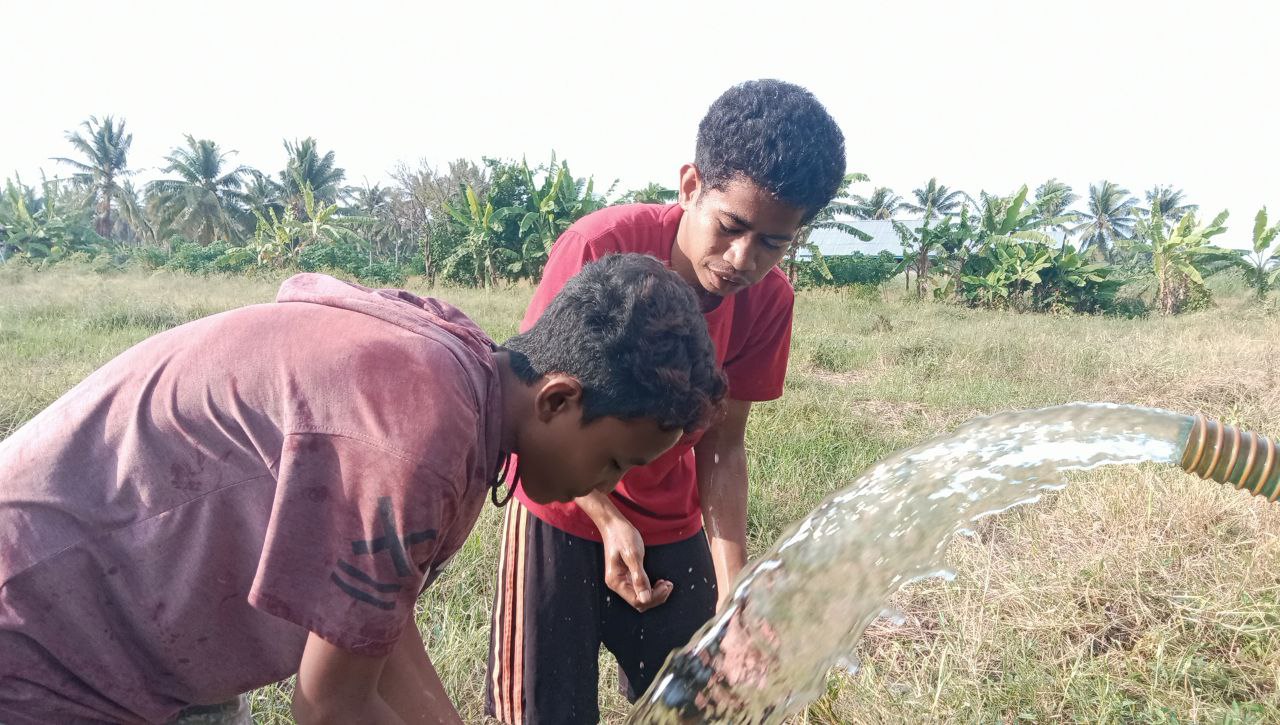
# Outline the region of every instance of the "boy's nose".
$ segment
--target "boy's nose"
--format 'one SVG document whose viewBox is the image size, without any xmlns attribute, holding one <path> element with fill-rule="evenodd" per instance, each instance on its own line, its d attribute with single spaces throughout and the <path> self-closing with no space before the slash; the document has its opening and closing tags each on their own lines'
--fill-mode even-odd
<svg viewBox="0 0 1280 725">
<path fill-rule="evenodd" d="M 725 254 L 724 259 L 733 266 L 736 272 L 741 273 L 751 272 L 756 268 L 751 250 L 751 240 L 745 236 L 734 240 Z"/>
</svg>

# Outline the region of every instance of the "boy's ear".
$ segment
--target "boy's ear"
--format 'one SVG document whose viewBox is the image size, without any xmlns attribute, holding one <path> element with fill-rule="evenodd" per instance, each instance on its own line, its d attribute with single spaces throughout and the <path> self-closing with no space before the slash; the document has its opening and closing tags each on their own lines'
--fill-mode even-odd
<svg viewBox="0 0 1280 725">
<path fill-rule="evenodd" d="M 686 163 L 680 169 L 680 182 L 678 190 L 678 202 L 683 209 L 687 210 L 690 204 L 696 204 L 701 188 L 701 178 L 699 169 L 692 163 Z"/>
<path fill-rule="evenodd" d="M 562 414 L 576 410 L 580 412 L 582 403 L 582 385 L 576 378 L 560 373 L 549 373 L 544 378 L 536 394 L 534 404 L 538 420 L 545 423 Z"/>
</svg>

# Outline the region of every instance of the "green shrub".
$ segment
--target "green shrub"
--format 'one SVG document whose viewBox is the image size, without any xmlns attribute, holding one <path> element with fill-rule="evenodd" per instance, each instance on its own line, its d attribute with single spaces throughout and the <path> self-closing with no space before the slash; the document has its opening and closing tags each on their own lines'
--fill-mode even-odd
<svg viewBox="0 0 1280 725">
<path fill-rule="evenodd" d="M 343 241 L 325 241 L 308 244 L 298 253 L 298 266 L 302 271 L 316 272 L 330 270 L 342 271 L 354 275 L 361 269 L 368 266 L 368 257 L 350 243 Z"/>
<path fill-rule="evenodd" d="M 152 246 L 129 247 L 125 254 L 127 260 L 149 270 L 154 270 L 164 267 L 169 257 L 164 249 Z"/>
<path fill-rule="evenodd" d="M 825 287 L 878 286 L 892 278 L 897 266 L 897 261 L 891 253 L 886 251 L 874 256 L 860 253 L 823 258 L 830 277 L 823 275 L 820 266 L 814 261 L 797 262 L 797 271 L 796 288 Z"/>
<path fill-rule="evenodd" d="M 185 272 L 192 274 L 208 274 L 212 272 L 229 271 L 219 268 L 218 261 L 232 246 L 223 240 L 206 245 L 202 245 L 183 240 L 174 242 L 172 253 L 164 265 L 166 269 Z"/>
<path fill-rule="evenodd" d="M 404 283 L 405 276 L 402 269 L 389 262 L 375 262 L 371 265 L 367 265 L 359 271 L 358 276 L 361 281 L 372 286 L 391 287 L 399 286 Z"/>
</svg>

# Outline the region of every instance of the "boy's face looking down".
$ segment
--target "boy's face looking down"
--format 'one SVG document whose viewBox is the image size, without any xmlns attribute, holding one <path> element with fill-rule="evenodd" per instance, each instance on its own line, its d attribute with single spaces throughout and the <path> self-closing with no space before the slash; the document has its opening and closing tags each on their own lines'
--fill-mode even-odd
<svg viewBox="0 0 1280 725">
<path fill-rule="evenodd" d="M 587 264 L 564 285 L 531 328 L 508 339 L 494 354 L 502 375 L 503 415 L 503 449 L 519 455 L 519 476 L 526 497 L 536 503 L 568 501 L 596 491 L 610 491 L 630 468 L 647 464 L 674 445 L 682 434 L 708 426 L 727 390 L 694 288 L 655 257 L 637 254 L 608 254 Z"/>
<path fill-rule="evenodd" d="M 539 383 L 533 401 L 534 411 L 520 435 L 519 476 L 527 496 L 537 503 L 566 502 L 595 491 L 610 492 L 630 468 L 647 464 L 673 446 L 683 434 L 681 430 L 662 430 L 654 419 L 644 418 L 626 420 L 606 415 L 583 425 L 582 388 L 576 378 L 552 372 Z"/>
<path fill-rule="evenodd" d="M 772 194 L 746 177 L 738 175 L 718 189 L 704 185 L 696 166 L 688 164 L 682 168 L 679 201 L 685 212 L 673 251 L 672 265 L 686 281 L 713 295 L 726 297 L 760 281 L 771 269 L 782 261 L 804 220 L 805 212 L 780 201 Z"/>
</svg>

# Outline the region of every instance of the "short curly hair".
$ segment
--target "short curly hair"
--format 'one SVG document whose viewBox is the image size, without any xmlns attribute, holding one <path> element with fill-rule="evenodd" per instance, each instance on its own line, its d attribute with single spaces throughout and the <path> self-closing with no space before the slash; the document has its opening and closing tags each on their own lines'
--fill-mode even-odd
<svg viewBox="0 0 1280 725">
<path fill-rule="evenodd" d="M 695 295 L 684 279 L 653 257 L 637 254 L 611 254 L 587 265 L 563 287 L 531 329 L 508 340 L 501 346 L 511 353 L 512 369 L 526 385 L 553 371 L 575 376 L 583 386 L 583 424 L 605 416 L 623 419 L 651 418 L 664 430 L 694 431 L 708 425 L 724 396 L 726 384 Z"/>
<path fill-rule="evenodd" d="M 797 85 L 773 79 L 746 81 L 727 90 L 711 106 L 699 125 L 694 161 L 705 185 L 720 190 L 740 175 L 767 190 L 784 203 L 805 211 L 805 218 L 810 219 L 834 198 L 845 173 L 846 161 L 844 136 L 835 121 L 811 92 Z"/>
</svg>

